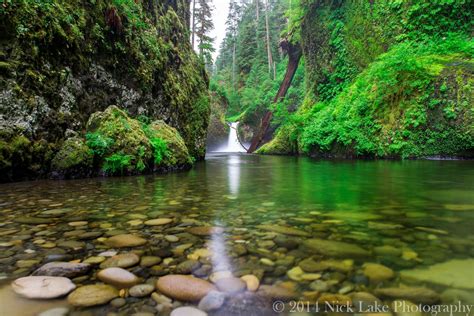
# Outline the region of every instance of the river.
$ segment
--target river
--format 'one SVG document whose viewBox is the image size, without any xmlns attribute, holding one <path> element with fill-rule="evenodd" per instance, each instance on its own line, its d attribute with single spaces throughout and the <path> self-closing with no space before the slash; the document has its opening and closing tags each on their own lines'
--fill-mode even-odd
<svg viewBox="0 0 474 316">
<path fill-rule="evenodd" d="M 33 181 L 0 185 L 0 278 L 5 286 L 0 291 L 0 315 L 31 315 L 51 307 L 51 303 L 28 305 L 11 293 L 6 284 L 18 277 L 28 275 L 47 260 L 81 261 L 112 249 L 104 243 L 107 237 L 128 233 L 139 235 L 148 240 L 148 245 L 133 249 L 140 256 L 154 256 L 163 259 L 157 266 L 166 274 L 175 272 L 174 268 L 197 250 L 208 249 L 210 254 L 198 260 L 203 280 L 213 271 L 230 271 L 236 276 L 253 273 L 266 285 L 278 285 L 302 298 L 317 292 L 337 293 L 344 295 L 360 291 L 374 293 L 381 287 L 398 287 L 402 284 L 423 285 L 439 294 L 451 290 L 472 296 L 474 244 L 474 163 L 470 161 L 322 161 L 305 158 L 216 153 L 208 155 L 206 161 L 198 163 L 191 171 L 161 175 L 115 178 L 99 178 L 69 181 Z M 399 272 L 428 267 L 436 267 L 440 264 L 454 274 L 452 283 L 400 277 Z M 395 276 L 383 276 L 380 282 L 371 278 L 368 262 L 380 264 L 394 272 Z M 159 276 L 148 268 L 136 266 L 128 269 L 150 283 Z M 151 299 L 132 299 L 123 309 L 145 305 L 156 306 Z M 191 234 L 189 228 L 211 226 L 220 228 L 209 234 Z M 73 280 L 78 284 L 96 283 L 92 272 Z M 148 219 L 170 218 L 172 223 L 156 226 L 144 224 Z M 333 267 L 311 267 L 302 272 L 297 266 L 315 266 L 315 262 L 322 261 Z M 107 305 L 91 311 L 101 314 L 114 308 Z M 335 240 L 343 243 L 335 250 L 331 249 Z M 58 301 L 55 306 L 64 305 L 66 301 Z"/>
</svg>

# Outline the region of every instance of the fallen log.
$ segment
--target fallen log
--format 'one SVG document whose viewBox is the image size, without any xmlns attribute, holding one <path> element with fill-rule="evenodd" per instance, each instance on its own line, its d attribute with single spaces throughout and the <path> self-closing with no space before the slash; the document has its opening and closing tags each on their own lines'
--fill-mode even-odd
<svg viewBox="0 0 474 316">
<path fill-rule="evenodd" d="M 285 97 L 293 79 L 299 64 L 302 54 L 299 44 L 293 44 L 286 40 L 282 40 L 280 43 L 280 47 L 288 54 L 289 58 L 287 67 L 284 79 L 281 83 L 278 91 L 272 103 L 277 103 Z M 261 121 L 260 127 L 258 131 L 252 139 L 251 145 L 247 151 L 248 153 L 252 153 L 256 151 L 262 143 L 266 133 L 270 125 L 273 114 L 270 110 L 266 112 Z"/>
</svg>

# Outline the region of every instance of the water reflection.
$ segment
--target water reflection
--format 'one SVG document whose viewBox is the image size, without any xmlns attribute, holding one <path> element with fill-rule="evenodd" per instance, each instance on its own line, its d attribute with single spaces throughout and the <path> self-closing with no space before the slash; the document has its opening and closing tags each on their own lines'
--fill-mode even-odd
<svg viewBox="0 0 474 316">
<path fill-rule="evenodd" d="M 101 240 L 116 234 L 131 233 L 147 239 L 148 245 L 135 249 L 144 256 L 158 256 L 165 259 L 158 269 L 131 267 L 130 271 L 147 279 L 158 277 L 150 273 L 175 274 L 179 264 L 199 254 L 206 254 L 205 258 L 199 258 L 202 265 L 197 276 L 207 280 L 212 271 L 231 271 L 236 276 L 247 274 L 257 275 L 263 285 L 283 284 L 296 291 L 298 298 L 322 284 L 313 283 L 314 274 L 289 278 L 288 273 L 314 255 L 299 246 L 308 239 L 338 240 L 369 251 L 374 256 L 354 263 L 353 267 L 340 273 L 320 271 L 329 293 L 336 293 L 349 287 L 356 291 L 374 291 L 375 287 L 354 276 L 360 272 L 364 260 L 383 264 L 398 273 L 404 270 L 426 267 L 450 261 L 474 258 L 474 235 L 472 229 L 474 218 L 474 170 L 472 162 L 419 161 L 397 162 L 390 161 L 352 162 L 317 161 L 304 158 L 263 156 L 234 154 L 213 154 L 188 172 L 142 177 L 95 179 L 62 182 L 44 181 L 0 185 L 0 278 L 13 278 L 29 274 L 49 255 L 65 255 L 66 260 L 86 260 L 108 249 Z M 173 218 L 172 224 L 160 226 L 146 226 L 145 221 L 158 218 Z M 401 287 L 399 278 L 393 278 L 383 286 Z M 97 265 L 91 272 L 85 284 L 94 283 Z M 10 300 L 8 293 L 0 291 L 0 303 Z M 467 266 L 464 262 L 461 268 L 451 262 L 449 268 L 455 271 Z M 134 303 L 123 307 L 133 314 Z M 86 222 L 83 226 L 76 227 L 69 222 Z M 191 233 L 190 228 L 199 228 L 200 234 Z M 461 271 L 463 278 L 468 279 L 468 271 Z M 206 231 L 211 226 L 225 229 Z M 353 258 L 342 253 L 344 260 Z M 335 282 L 338 277 L 344 278 L 343 282 Z M 440 292 L 446 288 L 433 288 Z M 172 237 L 170 242 L 164 236 Z"/>
<path fill-rule="evenodd" d="M 211 236 L 211 241 L 210 239 L 209 247 L 211 251 L 212 256 L 211 258 L 214 271 L 232 271 L 232 266 L 229 259 L 225 242 L 225 236 L 219 231 L 215 231 Z M 214 226 L 223 226 L 221 222 L 216 221 Z"/>
<path fill-rule="evenodd" d="M 239 191 L 240 183 L 240 178 L 241 160 L 240 155 L 230 155 L 228 159 L 228 168 L 227 166 L 228 174 L 227 176 L 228 180 L 229 190 L 230 194 L 234 195 L 234 196 L 238 195 Z"/>
</svg>

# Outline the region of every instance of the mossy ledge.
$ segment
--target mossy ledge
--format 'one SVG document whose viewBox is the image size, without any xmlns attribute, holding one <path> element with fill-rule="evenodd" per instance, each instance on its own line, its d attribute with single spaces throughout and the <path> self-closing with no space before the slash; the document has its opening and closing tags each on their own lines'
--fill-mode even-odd
<svg viewBox="0 0 474 316">
<path fill-rule="evenodd" d="M 93 113 L 103 111 L 113 103 L 138 124 L 161 120 L 179 133 L 192 161 L 203 159 L 205 154 L 206 133 L 209 119 L 208 79 L 203 65 L 191 48 L 188 38 L 189 3 L 184 0 L 157 1 L 107 0 L 59 1 L 21 1 L 7 2 L 0 7 L 0 182 L 49 177 L 53 171 L 68 169 L 67 176 L 78 177 L 86 175 L 87 163 L 75 171 L 54 158 L 60 153 L 69 162 L 78 167 L 76 162 L 85 156 L 85 152 L 76 157 L 65 150 L 85 148 L 75 136 L 85 141 L 86 125 Z M 139 144 L 145 148 L 145 160 L 152 157 L 153 145 L 149 141 Z M 130 162 L 142 170 L 142 163 L 135 157 Z M 170 168 L 156 165 L 149 170 L 165 171 Z M 135 147 L 126 150 L 138 154 Z M 97 162 L 94 154 L 94 167 Z"/>
<path fill-rule="evenodd" d="M 93 175 L 130 175 L 186 169 L 192 166 L 193 160 L 179 132 L 162 121 L 146 122 L 141 122 L 130 117 L 116 106 L 110 106 L 105 111 L 92 114 L 87 124 L 87 131 L 84 137 L 74 136 L 64 141 L 61 148 L 52 161 L 52 170 L 51 177 L 56 178 L 70 178 L 85 177 Z"/>
</svg>

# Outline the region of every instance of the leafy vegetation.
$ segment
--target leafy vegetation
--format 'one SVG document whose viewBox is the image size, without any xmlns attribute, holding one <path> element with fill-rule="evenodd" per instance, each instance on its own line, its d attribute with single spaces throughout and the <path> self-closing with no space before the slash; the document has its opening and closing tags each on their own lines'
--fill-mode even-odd
<svg viewBox="0 0 474 316">
<path fill-rule="evenodd" d="M 398 157 L 407 158 L 442 155 L 473 157 L 474 139 L 472 101 L 473 77 L 473 58 L 474 50 L 470 33 L 473 23 L 470 1 L 342 1 L 302 0 L 293 2 L 293 7 L 288 11 L 289 23 L 286 32 L 291 33 L 293 41 L 300 41 L 304 52 L 306 87 L 305 99 L 300 105 L 297 113 L 290 113 L 274 123 L 280 127 L 273 140 L 260 149 L 260 153 L 303 153 L 315 156 L 372 157 Z"/>
</svg>

